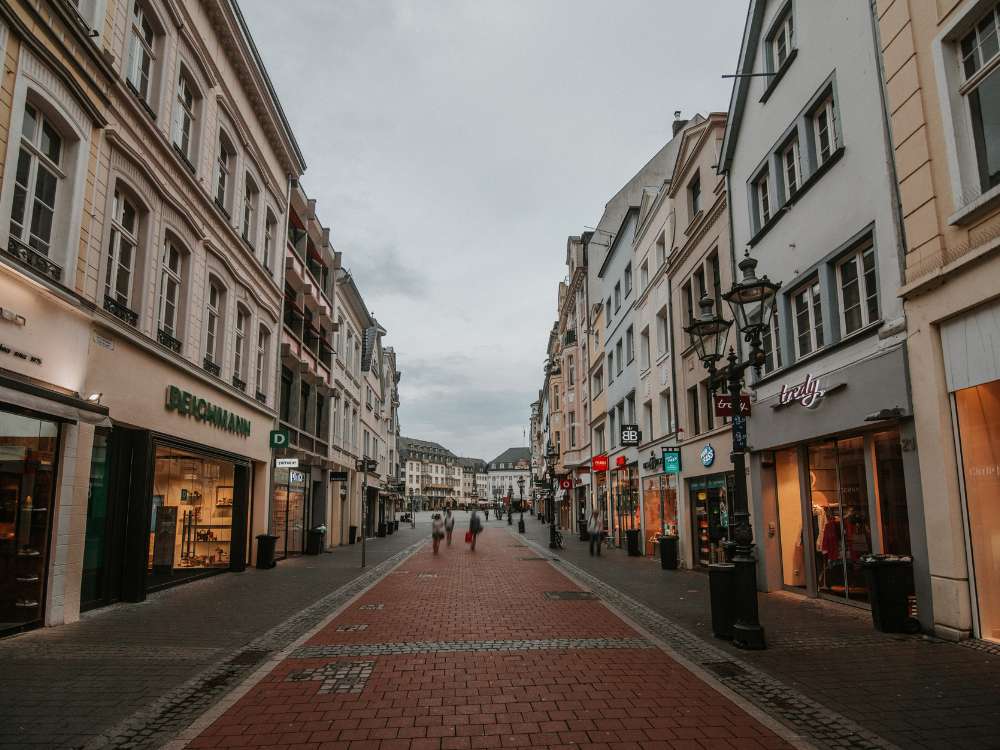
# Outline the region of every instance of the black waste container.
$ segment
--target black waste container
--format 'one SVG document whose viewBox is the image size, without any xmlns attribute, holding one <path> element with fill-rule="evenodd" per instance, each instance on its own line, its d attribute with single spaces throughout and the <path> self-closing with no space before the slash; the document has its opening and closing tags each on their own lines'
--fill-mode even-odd
<svg viewBox="0 0 1000 750">
<path fill-rule="evenodd" d="M 909 616 L 909 598 L 914 589 L 912 558 L 908 556 L 884 555 L 867 555 L 861 558 L 861 564 L 865 572 L 869 588 L 873 625 L 878 631 L 893 633 L 904 632 L 915 633 L 919 631 L 919 622 Z"/>
<path fill-rule="evenodd" d="M 676 570 L 678 566 L 678 549 L 679 537 L 669 535 L 659 536 L 659 547 L 661 563 L 661 568 L 665 570 Z"/>
<path fill-rule="evenodd" d="M 305 554 L 310 555 L 318 555 L 322 552 L 325 529 L 309 529 L 307 532 Z"/>
<path fill-rule="evenodd" d="M 711 617 L 713 634 L 718 638 L 731 640 L 733 636 L 733 625 L 735 617 L 733 606 L 733 589 L 735 577 L 735 565 L 728 563 L 716 563 L 708 566 L 709 572 Z"/>
<path fill-rule="evenodd" d="M 351 525 L 349 528 L 349 544 L 354 544 L 356 543 L 358 528 L 357 526 Z"/>
<path fill-rule="evenodd" d="M 275 548 L 278 537 L 273 535 L 263 534 L 256 536 L 257 546 L 256 569 L 269 569 L 276 566 L 275 557 Z"/>
<path fill-rule="evenodd" d="M 387 532 L 386 522 L 378 522 L 377 531 L 377 537 L 385 537 Z"/>
<path fill-rule="evenodd" d="M 636 529 L 626 530 L 627 546 L 627 551 L 629 556 L 641 556 L 642 553 L 640 547 L 640 530 Z"/>
</svg>

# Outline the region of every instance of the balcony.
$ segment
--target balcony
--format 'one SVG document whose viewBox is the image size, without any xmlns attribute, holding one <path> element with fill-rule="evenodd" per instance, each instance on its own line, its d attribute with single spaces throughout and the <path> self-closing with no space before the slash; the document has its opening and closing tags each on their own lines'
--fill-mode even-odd
<svg viewBox="0 0 1000 750">
<path fill-rule="evenodd" d="M 50 278 L 60 283 L 63 269 L 43 254 L 12 236 L 10 236 L 5 253 L 41 274 Z"/>
<path fill-rule="evenodd" d="M 157 338 L 160 344 L 170 349 L 176 353 L 180 353 L 182 348 L 182 342 L 160 327 L 157 333 Z"/>
<path fill-rule="evenodd" d="M 104 309 L 128 324 L 134 327 L 137 323 L 139 314 L 132 310 L 112 297 L 105 294 L 104 301 Z"/>
<path fill-rule="evenodd" d="M 576 343 L 577 339 L 576 333 L 575 329 L 570 329 L 565 331 L 564 338 L 564 345 L 572 345 Z"/>
<path fill-rule="evenodd" d="M 218 377 L 221 375 L 221 367 L 217 364 L 208 356 L 206 356 L 203 361 L 203 368 L 209 373 Z"/>
<path fill-rule="evenodd" d="M 284 307 L 284 317 L 283 315 L 284 324 L 292 333 L 297 338 L 301 340 L 303 337 L 305 319 L 301 310 L 295 305 L 294 301 L 286 297 Z"/>
</svg>

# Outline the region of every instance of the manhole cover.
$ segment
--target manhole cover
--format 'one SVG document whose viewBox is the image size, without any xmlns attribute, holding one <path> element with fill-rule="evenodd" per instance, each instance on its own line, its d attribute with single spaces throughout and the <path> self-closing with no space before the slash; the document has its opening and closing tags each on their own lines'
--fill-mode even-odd
<svg viewBox="0 0 1000 750">
<path fill-rule="evenodd" d="M 585 591 L 548 591 L 544 593 L 545 598 L 552 600 L 593 600 L 599 598 L 593 592 Z"/>
<path fill-rule="evenodd" d="M 747 674 L 746 670 L 742 667 L 734 662 L 730 661 L 719 661 L 715 662 L 705 662 L 701 665 L 718 676 L 724 678 L 738 677 Z"/>
</svg>

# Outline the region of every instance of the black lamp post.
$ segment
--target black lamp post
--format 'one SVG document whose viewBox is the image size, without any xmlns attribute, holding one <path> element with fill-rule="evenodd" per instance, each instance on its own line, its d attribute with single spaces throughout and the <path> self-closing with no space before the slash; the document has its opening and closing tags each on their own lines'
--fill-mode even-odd
<svg viewBox="0 0 1000 750">
<path fill-rule="evenodd" d="M 520 506 L 520 516 L 518 526 L 519 533 L 525 533 L 524 510 L 524 494 L 525 478 L 521 475 L 517 481 L 519 490 Z"/>
<path fill-rule="evenodd" d="M 508 501 L 508 510 L 507 519 L 508 525 L 512 525 L 512 509 L 513 486 L 509 484 L 508 489 L 508 493 L 507 497 Z"/>
<path fill-rule="evenodd" d="M 551 445 L 546 452 L 547 473 L 549 478 L 549 483 L 546 516 L 550 526 L 550 540 L 549 545 L 551 549 L 557 549 L 559 545 L 556 538 L 557 529 L 556 525 L 555 490 L 556 486 L 555 475 L 555 462 L 558 457 L 558 450 Z"/>
<path fill-rule="evenodd" d="M 411 487 L 410 492 L 411 522 L 411 528 L 415 530 L 415 501 L 414 492 Z"/>
<path fill-rule="evenodd" d="M 766 275 L 758 280 L 755 274 L 757 263 L 747 252 L 739 266 L 742 276 L 723 297 L 730 306 L 739 333 L 750 348 L 748 360 L 740 362 L 732 346 L 724 357 L 728 363 L 719 369 L 732 321 L 724 319 L 713 311 L 714 301 L 706 295 L 699 300 L 700 316 L 684 329 L 690 335 L 698 356 L 709 373 L 711 391 L 726 389 L 732 406 L 732 460 L 735 477 L 735 489 L 732 538 L 735 543 L 735 578 L 733 588 L 734 609 L 733 642 L 738 648 L 765 649 L 764 632 L 758 618 L 756 571 L 752 528 L 749 514 L 745 462 L 746 436 L 746 418 L 742 413 L 741 394 L 745 370 L 752 367 L 757 372 L 766 358 L 761 338 L 769 329 L 780 284 L 770 281 Z"/>
</svg>

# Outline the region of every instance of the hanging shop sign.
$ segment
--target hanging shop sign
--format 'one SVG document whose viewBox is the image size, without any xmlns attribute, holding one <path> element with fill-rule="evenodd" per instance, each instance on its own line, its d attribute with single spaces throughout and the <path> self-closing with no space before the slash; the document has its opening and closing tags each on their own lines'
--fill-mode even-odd
<svg viewBox="0 0 1000 750">
<path fill-rule="evenodd" d="M 807 373 L 805 382 L 789 387 L 782 383 L 778 396 L 779 405 L 784 405 L 796 402 L 807 408 L 814 408 L 825 395 L 826 391 L 819 386 L 819 379 Z"/>
<path fill-rule="evenodd" d="M 568 478 L 560 479 L 559 485 L 561 489 L 567 490 L 572 489 L 573 483 L 572 479 Z"/>
<path fill-rule="evenodd" d="M 622 424 L 620 433 L 622 446 L 638 446 L 641 441 L 641 432 L 637 424 Z"/>
<path fill-rule="evenodd" d="M 284 448 L 288 446 L 289 442 L 289 432 L 286 430 L 272 430 L 269 434 L 269 443 L 271 448 Z"/>
<path fill-rule="evenodd" d="M 626 456 L 622 455 L 616 457 L 616 467 L 620 469 L 627 467 L 627 460 Z"/>
<path fill-rule="evenodd" d="M 729 417 L 733 416 L 732 400 L 729 394 L 718 394 L 714 396 L 715 415 L 719 417 Z M 744 416 L 749 416 L 751 413 L 751 402 L 749 394 L 740 394 L 740 400 L 739 413 Z"/>
<path fill-rule="evenodd" d="M 662 449 L 662 464 L 665 473 L 680 474 L 682 466 L 681 459 L 681 449 L 678 447 L 666 447 Z"/>
<path fill-rule="evenodd" d="M 608 457 L 605 453 L 592 457 L 592 469 L 596 472 L 603 472 L 608 470 L 609 462 Z"/>
<path fill-rule="evenodd" d="M 703 466 L 708 467 L 712 466 L 714 462 L 716 453 L 714 447 L 710 444 L 706 444 L 701 451 L 700 456 Z"/>
<path fill-rule="evenodd" d="M 251 421 L 194 395 L 175 386 L 167 386 L 165 407 L 169 411 L 175 411 L 180 415 L 192 417 L 197 421 L 212 424 L 218 428 L 235 434 L 242 437 L 249 437 L 251 430 Z"/>
</svg>

